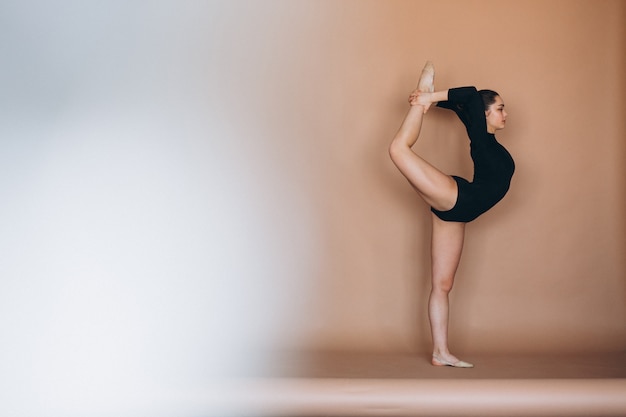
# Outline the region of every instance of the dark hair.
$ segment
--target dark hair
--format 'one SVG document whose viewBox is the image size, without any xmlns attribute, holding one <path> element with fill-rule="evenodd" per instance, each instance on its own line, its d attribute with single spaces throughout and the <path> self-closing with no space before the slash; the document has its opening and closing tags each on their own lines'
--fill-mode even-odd
<svg viewBox="0 0 626 417">
<path fill-rule="evenodd" d="M 490 108 L 488 107 L 495 102 L 496 97 L 500 95 L 496 92 L 491 90 L 485 89 L 483 90 L 478 91 L 483 101 L 484 106 L 484 110 L 486 111 Z"/>
</svg>

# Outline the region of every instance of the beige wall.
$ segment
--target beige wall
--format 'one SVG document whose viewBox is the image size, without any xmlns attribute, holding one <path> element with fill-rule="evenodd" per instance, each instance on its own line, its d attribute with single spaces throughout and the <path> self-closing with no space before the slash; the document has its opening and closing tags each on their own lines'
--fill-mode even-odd
<svg viewBox="0 0 626 417">
<path fill-rule="evenodd" d="M 269 157 L 294 194 L 281 195 L 273 204 L 276 211 L 288 208 L 280 202 L 300 198 L 307 209 L 288 216 L 314 225 L 306 256 L 300 259 L 307 290 L 292 293 L 307 310 L 294 318 L 284 346 L 312 349 L 427 351 L 431 345 L 425 309 L 429 287 L 429 211 L 395 169 L 386 154 L 388 144 L 407 109 L 406 98 L 414 86 L 425 59 L 435 61 L 437 88 L 470 85 L 498 90 L 506 102 L 510 121 L 498 137 L 514 156 L 517 166 L 510 193 L 497 207 L 467 227 L 466 245 L 452 298 L 451 343 L 455 350 L 477 352 L 622 350 L 626 347 L 625 178 L 624 106 L 626 2 L 620 1 L 441 1 L 331 1 L 255 4 L 243 14 L 242 29 L 252 36 L 253 52 L 241 58 L 243 80 L 233 81 L 239 94 L 255 93 L 240 123 L 263 142 L 258 151 L 260 159 Z M 472 175 L 464 129 L 452 114 L 437 109 L 428 114 L 416 151 L 450 174 Z"/>
</svg>

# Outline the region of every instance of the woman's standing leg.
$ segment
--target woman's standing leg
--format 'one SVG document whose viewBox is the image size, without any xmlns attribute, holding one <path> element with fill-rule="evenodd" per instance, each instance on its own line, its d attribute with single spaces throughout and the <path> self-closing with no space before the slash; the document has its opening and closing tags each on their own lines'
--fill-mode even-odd
<svg viewBox="0 0 626 417">
<path fill-rule="evenodd" d="M 447 365 L 461 367 L 471 367 L 471 364 L 461 361 L 449 352 L 448 341 L 449 294 L 453 286 L 455 276 L 460 260 L 463 246 L 465 230 L 465 223 L 443 221 L 432 213 L 432 234 L 431 251 L 432 273 L 432 287 L 429 302 L 429 316 L 434 347 L 432 365 Z"/>
</svg>

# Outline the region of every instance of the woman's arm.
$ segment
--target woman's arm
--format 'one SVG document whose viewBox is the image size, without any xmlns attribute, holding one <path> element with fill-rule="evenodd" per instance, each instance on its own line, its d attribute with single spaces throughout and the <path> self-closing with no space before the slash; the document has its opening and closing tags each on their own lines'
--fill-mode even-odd
<svg viewBox="0 0 626 417">
<path fill-rule="evenodd" d="M 484 107 L 482 99 L 476 88 L 472 86 L 460 87 L 448 89 L 448 100 L 438 102 L 437 106 L 454 111 L 466 127 L 470 130 L 470 127 L 477 132 L 482 132 L 486 130 L 486 125 Z"/>
<path fill-rule="evenodd" d="M 438 91 L 431 93 L 430 94 L 430 99 L 431 103 L 435 103 L 448 100 L 449 90 L 441 90 L 443 91 Z"/>
</svg>

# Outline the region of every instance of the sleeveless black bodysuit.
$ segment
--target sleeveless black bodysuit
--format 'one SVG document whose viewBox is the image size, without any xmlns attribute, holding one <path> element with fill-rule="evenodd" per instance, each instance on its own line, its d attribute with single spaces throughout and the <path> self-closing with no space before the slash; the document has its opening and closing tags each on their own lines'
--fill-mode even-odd
<svg viewBox="0 0 626 417">
<path fill-rule="evenodd" d="M 450 211 L 439 211 L 431 208 L 432 212 L 444 221 L 465 222 L 470 222 L 491 208 L 503 198 L 509 189 L 510 183 L 515 167 L 513 159 L 507 150 L 498 142 L 493 134 L 488 133 L 483 102 L 475 87 L 449 88 L 448 101 L 438 103 L 439 107 L 446 108 L 454 111 L 466 127 L 470 142 L 470 154 L 474 164 L 474 177 L 472 183 L 461 177 L 452 176 L 458 185 L 458 194 L 456 204 Z"/>
</svg>

